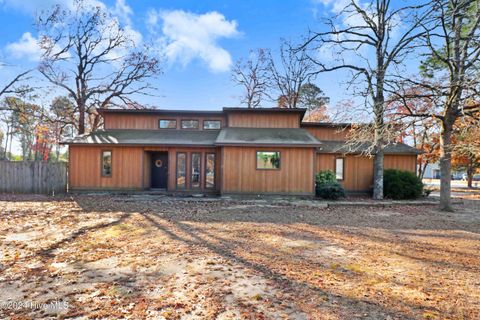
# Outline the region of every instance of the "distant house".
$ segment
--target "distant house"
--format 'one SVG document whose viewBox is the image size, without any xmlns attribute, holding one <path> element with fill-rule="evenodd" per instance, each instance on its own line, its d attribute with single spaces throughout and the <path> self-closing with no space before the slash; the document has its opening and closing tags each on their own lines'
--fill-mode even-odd
<svg viewBox="0 0 480 320">
<path fill-rule="evenodd" d="M 352 152 L 344 147 L 349 124 L 319 123 L 302 123 L 305 109 L 261 108 L 257 109 L 235 108 L 225 108 L 221 111 L 195 111 L 98 109 L 104 120 L 104 129 L 76 137 L 64 143 L 69 144 L 69 186 L 71 190 L 138 190 L 161 189 L 170 192 L 196 192 L 224 194 L 273 194 L 314 195 L 314 175 L 321 170 L 332 169 L 348 192 L 367 192 L 373 185 L 373 160 L 361 155 L 361 147 Z M 416 172 L 417 150 L 404 144 L 395 144 L 385 150 L 385 168 L 396 168 Z"/>
</svg>

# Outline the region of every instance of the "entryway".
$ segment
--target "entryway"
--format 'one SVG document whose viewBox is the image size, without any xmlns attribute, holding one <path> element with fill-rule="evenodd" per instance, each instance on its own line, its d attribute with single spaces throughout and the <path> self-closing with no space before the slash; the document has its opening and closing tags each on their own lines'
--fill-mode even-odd
<svg viewBox="0 0 480 320">
<path fill-rule="evenodd" d="M 168 173 L 168 152 L 155 152 L 151 154 L 151 188 L 158 189 L 167 189 Z"/>
</svg>

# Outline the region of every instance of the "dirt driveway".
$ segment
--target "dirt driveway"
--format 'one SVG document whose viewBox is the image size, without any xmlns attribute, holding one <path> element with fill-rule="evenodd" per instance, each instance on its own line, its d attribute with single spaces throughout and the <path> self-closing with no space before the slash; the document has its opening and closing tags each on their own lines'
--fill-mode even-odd
<svg viewBox="0 0 480 320">
<path fill-rule="evenodd" d="M 433 207 L 398 206 L 385 208 L 359 207 L 318 208 L 307 204 L 228 200 L 209 201 L 165 198 L 135 199 L 131 197 L 81 196 L 53 200 L 48 198 L 23 196 L 12 199 L 2 195 L 0 204 L 0 318 L 25 319 L 53 318 L 98 319 L 343 319 L 480 319 L 480 209 L 459 207 L 455 213 L 439 213 Z"/>
</svg>

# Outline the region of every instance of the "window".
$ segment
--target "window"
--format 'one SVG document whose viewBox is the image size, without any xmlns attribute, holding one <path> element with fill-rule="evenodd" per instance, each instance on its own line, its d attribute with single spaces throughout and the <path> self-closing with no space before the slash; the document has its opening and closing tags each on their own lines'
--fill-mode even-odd
<svg viewBox="0 0 480 320">
<path fill-rule="evenodd" d="M 101 162 L 101 175 L 104 177 L 110 177 L 112 174 L 112 151 L 108 150 L 109 151 L 105 150 L 106 151 L 102 151 Z"/>
<path fill-rule="evenodd" d="M 264 151 L 257 151 L 257 169 L 280 169 L 280 152 Z"/>
<path fill-rule="evenodd" d="M 344 178 L 344 158 L 336 158 L 335 161 L 335 167 L 336 179 L 339 180 L 343 180 Z"/>
<path fill-rule="evenodd" d="M 181 123 L 181 128 L 184 129 L 198 129 L 199 127 L 199 121 L 197 120 L 182 120 Z"/>
<path fill-rule="evenodd" d="M 201 165 L 201 154 L 199 153 L 192 153 L 191 156 L 191 187 L 192 189 L 196 188 L 200 188 L 200 179 L 201 175 L 200 171 Z"/>
<path fill-rule="evenodd" d="M 221 129 L 221 121 L 219 120 L 204 120 L 203 123 L 203 128 L 204 130 Z"/>
<path fill-rule="evenodd" d="M 176 184 L 177 188 L 185 188 L 186 186 L 186 153 L 177 153 L 176 170 Z"/>
<path fill-rule="evenodd" d="M 215 154 L 207 153 L 205 157 L 205 188 L 210 189 L 214 188 L 215 186 Z"/>
<path fill-rule="evenodd" d="M 176 129 L 177 125 L 177 124 L 176 120 L 162 119 L 160 119 L 159 122 L 159 128 L 162 129 Z"/>
</svg>

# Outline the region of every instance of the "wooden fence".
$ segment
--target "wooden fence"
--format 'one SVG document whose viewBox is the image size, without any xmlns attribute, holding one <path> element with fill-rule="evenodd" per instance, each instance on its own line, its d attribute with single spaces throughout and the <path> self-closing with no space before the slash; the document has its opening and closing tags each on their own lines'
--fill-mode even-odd
<svg viewBox="0 0 480 320">
<path fill-rule="evenodd" d="M 54 163 L 38 161 L 0 161 L 0 193 L 32 193 L 45 194 L 62 193 L 66 192 L 67 180 L 67 164 L 64 162 L 56 162 Z"/>
</svg>

